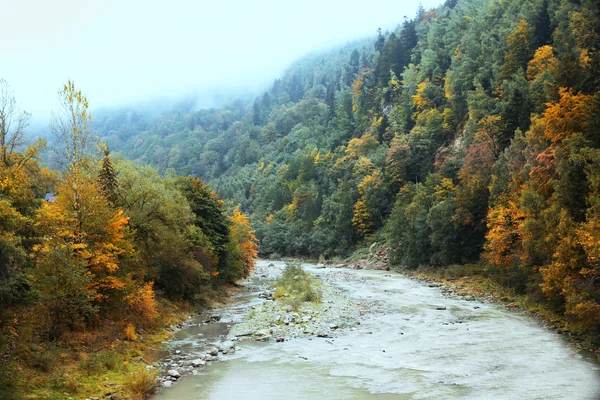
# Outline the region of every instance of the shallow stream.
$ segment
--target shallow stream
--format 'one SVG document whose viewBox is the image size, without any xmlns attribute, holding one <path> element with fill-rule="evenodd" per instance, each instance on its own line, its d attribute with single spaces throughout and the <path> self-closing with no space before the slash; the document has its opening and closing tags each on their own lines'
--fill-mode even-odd
<svg viewBox="0 0 600 400">
<path fill-rule="evenodd" d="M 532 316 L 508 309 L 501 305 L 446 296 L 439 289 L 398 274 L 380 271 L 321 269 L 306 263 L 306 268 L 326 282 L 342 290 L 344 294 L 367 308 L 355 328 L 337 330 L 333 338 L 306 337 L 287 340 L 283 343 L 240 341 L 236 353 L 219 356 L 221 361 L 211 363 L 157 394 L 152 400 L 233 399 L 381 399 L 591 399 L 600 399 L 600 367 L 576 352 L 560 335 L 546 329 Z M 250 312 L 250 308 L 263 302 L 253 290 L 262 278 L 255 274 L 249 281 L 248 290 L 241 292 L 234 304 L 221 310 L 221 318 L 218 323 L 188 327 L 179 331 L 170 346 L 188 354 L 204 351 L 208 343 L 219 340 L 226 336 L 229 328 Z M 271 262 L 257 261 L 262 270 Z"/>
</svg>

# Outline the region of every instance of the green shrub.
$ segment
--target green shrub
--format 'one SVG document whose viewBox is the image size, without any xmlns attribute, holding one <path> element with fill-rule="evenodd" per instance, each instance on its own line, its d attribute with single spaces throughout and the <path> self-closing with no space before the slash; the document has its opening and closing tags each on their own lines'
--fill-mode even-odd
<svg viewBox="0 0 600 400">
<path fill-rule="evenodd" d="M 320 288 L 320 282 L 311 274 L 303 269 L 299 263 L 287 263 L 280 279 L 275 282 L 276 291 L 273 295 L 274 299 L 280 299 L 291 306 L 296 312 L 304 302 L 320 302 L 322 296 Z"/>
</svg>

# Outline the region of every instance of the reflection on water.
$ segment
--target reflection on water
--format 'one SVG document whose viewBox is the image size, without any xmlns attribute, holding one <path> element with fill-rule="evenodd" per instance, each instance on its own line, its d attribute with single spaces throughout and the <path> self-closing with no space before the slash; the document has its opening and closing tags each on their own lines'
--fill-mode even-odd
<svg viewBox="0 0 600 400">
<path fill-rule="evenodd" d="M 372 310 L 355 330 L 338 331 L 335 339 L 313 338 L 296 339 L 280 343 L 240 343 L 241 350 L 205 368 L 197 375 L 185 377 L 182 381 L 155 396 L 153 400 L 220 399 L 381 399 L 596 399 L 600 398 L 600 372 L 597 365 L 585 360 L 566 344 L 562 337 L 545 329 L 534 318 L 507 310 L 503 306 L 442 296 L 440 288 L 432 288 L 399 275 L 373 271 L 346 271 L 310 268 L 313 273 L 335 278 L 336 285 L 357 301 L 368 301 Z M 190 327 L 178 332 L 177 340 L 171 345 L 193 351 L 227 331 L 227 326 L 241 318 L 247 306 L 257 302 L 255 295 L 239 297 L 238 303 L 222 311 L 226 322 L 205 326 Z"/>
</svg>

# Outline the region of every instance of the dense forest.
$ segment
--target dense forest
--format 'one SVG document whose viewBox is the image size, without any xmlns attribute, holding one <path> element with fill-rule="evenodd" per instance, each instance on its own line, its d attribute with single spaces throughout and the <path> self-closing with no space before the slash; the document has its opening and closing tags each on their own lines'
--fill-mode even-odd
<svg viewBox="0 0 600 400">
<path fill-rule="evenodd" d="M 85 383 L 93 386 L 93 376 L 100 375 L 106 368 L 119 371 L 124 378 L 140 372 L 126 384 L 127 398 L 140 398 L 155 385 L 153 372 L 120 362 L 129 350 L 120 341 L 135 342 L 141 337 L 160 331 L 168 322 L 178 304 L 203 304 L 218 293 L 220 288 L 248 275 L 254 263 L 256 243 L 248 218 L 238 209 L 227 210 L 224 202 L 199 178 L 170 175 L 162 178 L 155 169 L 111 156 L 105 145 L 96 140 L 90 129 L 91 118 L 86 97 L 69 81 L 59 93 L 60 107 L 49 128 L 55 136 L 54 159 L 60 170 L 51 170 L 40 165 L 39 156 L 46 144 L 43 139 L 27 143 L 25 134 L 30 115 L 18 110 L 15 95 L 5 81 L 0 81 L 0 354 L 3 366 L 0 375 L 0 399 L 20 398 L 26 394 L 39 398 L 64 398 L 65 393 L 75 396 Z"/>
<path fill-rule="evenodd" d="M 593 333 L 600 330 L 600 22 L 599 4 L 591 0 L 448 0 L 435 10 L 420 10 L 416 18 L 402 21 L 396 30 L 323 54 L 314 54 L 296 62 L 273 86 L 248 105 L 241 101 L 219 109 L 197 111 L 185 103 L 156 115 L 131 108 L 103 112 L 94 122 L 95 132 L 115 151 L 162 171 L 202 177 L 223 197 L 249 214 L 258 234 L 261 255 L 344 257 L 354 250 L 375 242 L 389 246 L 391 264 L 415 268 L 424 265 L 436 267 L 470 263 L 493 273 L 502 284 L 545 302 L 548 307 L 565 316 L 576 329 Z"/>
</svg>

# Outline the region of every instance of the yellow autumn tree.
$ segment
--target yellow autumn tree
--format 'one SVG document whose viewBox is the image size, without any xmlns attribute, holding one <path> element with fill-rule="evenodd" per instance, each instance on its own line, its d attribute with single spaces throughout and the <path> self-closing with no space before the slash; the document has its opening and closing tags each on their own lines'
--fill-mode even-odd
<svg viewBox="0 0 600 400">
<path fill-rule="evenodd" d="M 546 45 L 541 47 L 536 50 L 533 59 L 528 63 L 527 72 L 527 79 L 532 80 L 536 79 L 541 73 L 547 72 L 554 73 L 557 66 L 557 60 L 554 54 L 552 46 Z"/>
<path fill-rule="evenodd" d="M 378 147 L 378 143 L 376 138 L 370 133 L 365 133 L 362 137 L 358 138 L 354 138 L 349 141 L 347 147 L 345 151 L 345 160 L 355 160 L 361 157 L 366 155 Z"/>
<path fill-rule="evenodd" d="M 52 122 L 51 128 L 64 147 L 58 154 L 65 163 L 65 175 L 58 187 L 56 202 L 44 203 L 37 213 L 35 226 L 41 241 L 34 249 L 36 264 L 33 279 L 42 297 L 42 302 L 50 317 L 49 325 L 53 334 L 59 334 L 63 328 L 75 329 L 87 321 L 99 311 L 107 311 L 123 300 L 127 294 L 125 290 L 128 286 L 134 290 L 136 285 L 126 282 L 132 279 L 119 271 L 121 261 L 133 255 L 133 248 L 128 233 L 128 219 L 121 210 L 116 210 L 110 206 L 91 168 L 91 150 L 94 140 L 91 134 L 87 98 L 70 82 L 58 93 L 62 110 Z M 61 314 L 70 316 L 65 324 L 61 322 Z"/>
<path fill-rule="evenodd" d="M 385 199 L 385 189 L 383 173 L 379 168 L 373 170 L 370 174 L 366 175 L 358 185 L 358 190 L 360 197 L 354 206 L 353 211 L 352 223 L 359 234 L 365 236 L 371 234 L 377 228 L 381 226 L 383 217 L 382 215 Z"/>
<path fill-rule="evenodd" d="M 501 199 L 494 207 L 490 207 L 487 216 L 487 225 L 488 231 L 486 237 L 486 242 L 484 249 L 483 258 L 491 264 L 508 268 L 515 266 L 519 261 L 519 256 L 522 237 L 520 226 L 524 217 L 522 212 L 515 201 L 511 199 Z"/>
<path fill-rule="evenodd" d="M 423 111 L 432 107 L 431 101 L 425 94 L 426 89 L 430 82 L 429 77 L 419 84 L 418 83 L 416 94 L 412 97 L 413 105 L 416 109 L 418 113 Z"/>
<path fill-rule="evenodd" d="M 98 304 L 108 301 L 110 297 L 123 290 L 126 286 L 123 277 L 119 276 L 118 270 L 121 259 L 133 255 L 133 247 L 127 235 L 127 227 L 128 219 L 120 209 L 116 211 L 110 207 L 97 183 L 88 177 L 79 179 L 78 187 L 80 195 L 76 206 L 74 199 L 72 176 L 68 175 L 59 186 L 57 200 L 51 203 L 46 203 L 40 208 L 36 220 L 36 227 L 39 234 L 43 239 L 39 245 L 35 247 L 36 257 L 40 259 L 47 259 L 52 252 L 72 252 L 72 261 L 85 266 L 85 273 L 91 280 L 84 289 L 94 296 L 94 302 Z"/>
<path fill-rule="evenodd" d="M 230 225 L 229 240 L 227 246 L 227 269 L 220 277 L 231 283 L 238 279 L 244 278 L 251 272 L 254 267 L 254 261 L 258 254 L 257 249 L 257 239 L 251 226 L 248 216 L 240 211 L 238 206 L 230 217 L 231 227 Z"/>
</svg>

